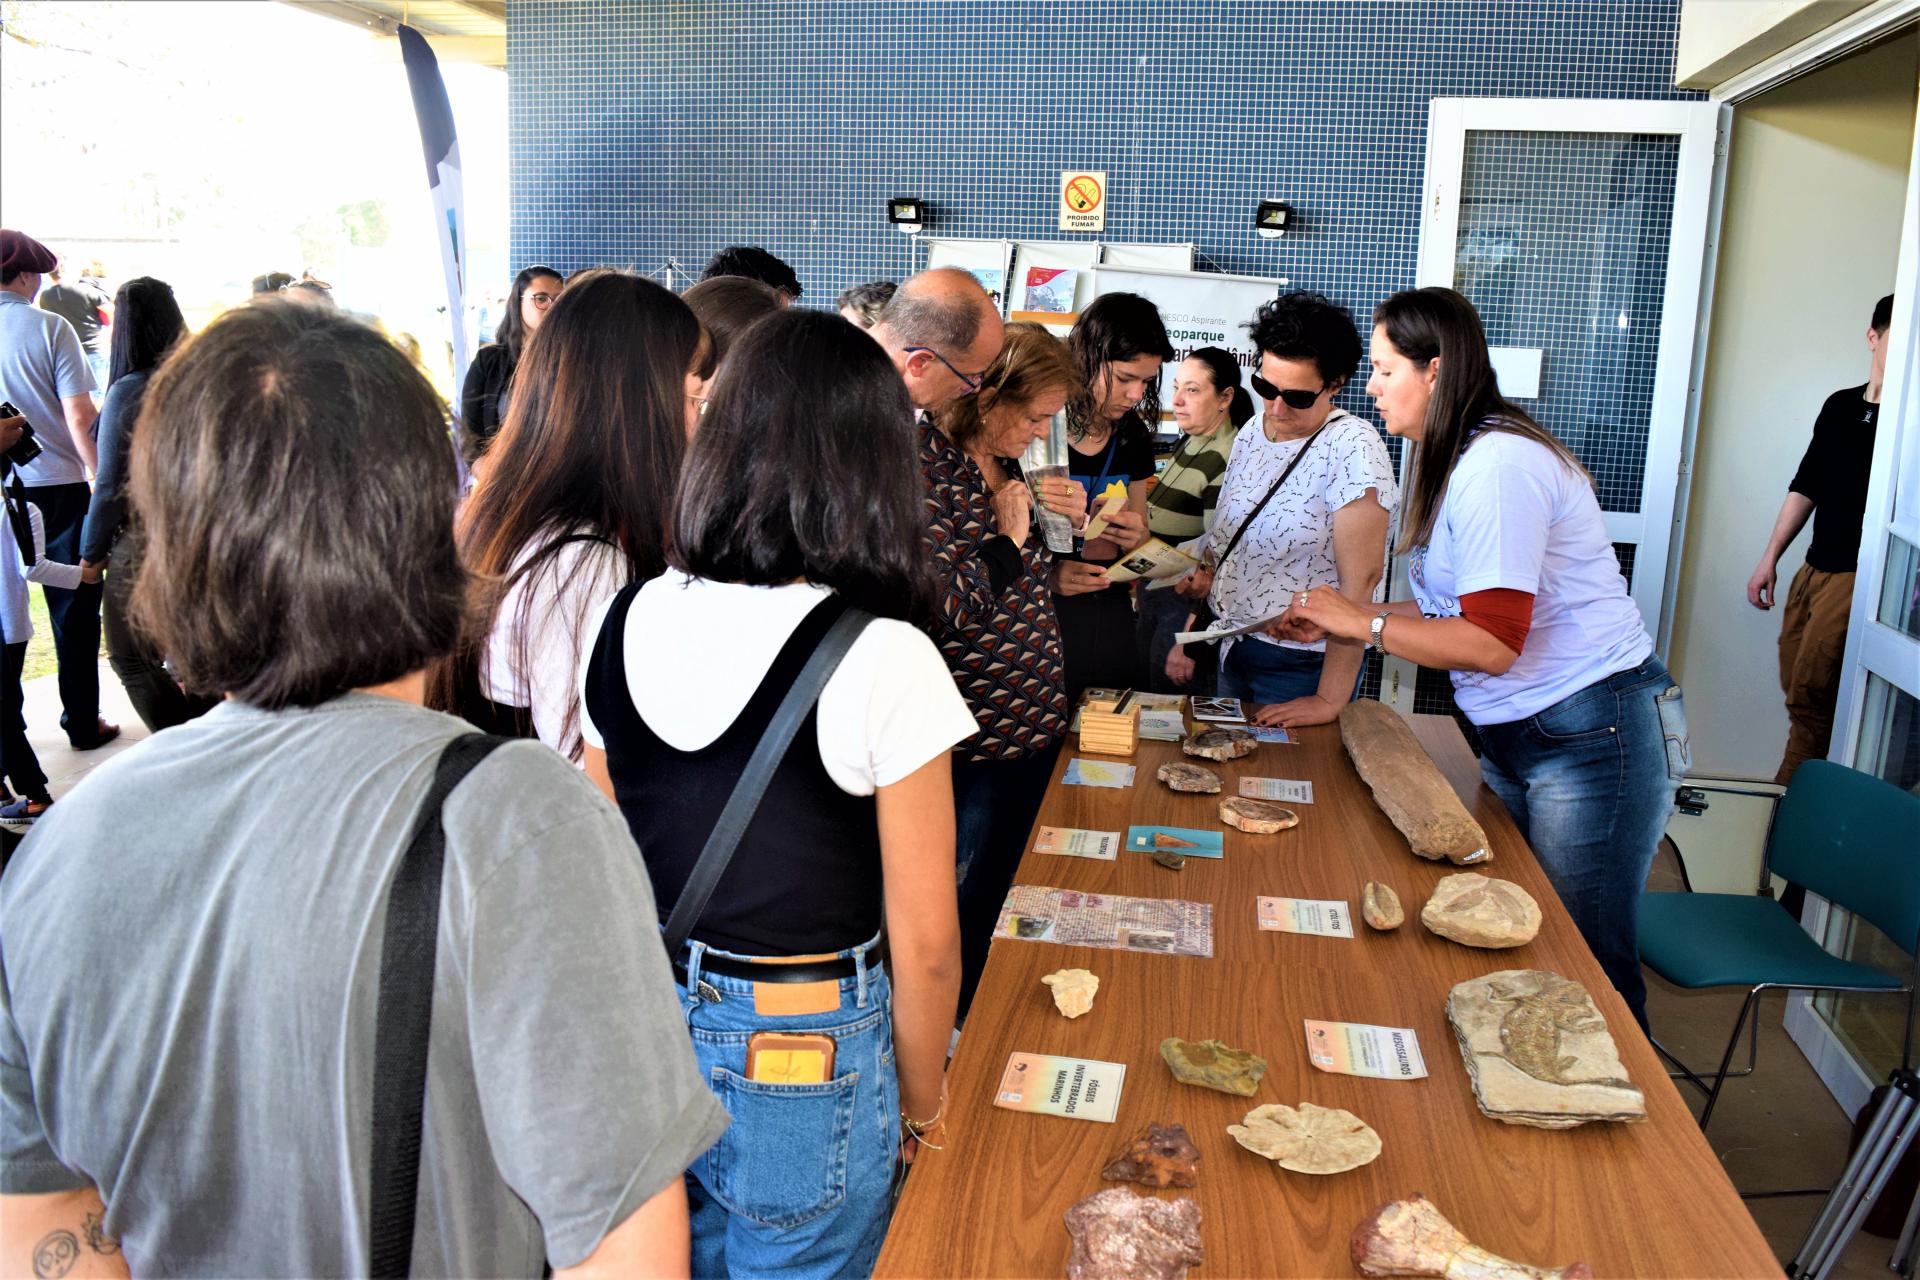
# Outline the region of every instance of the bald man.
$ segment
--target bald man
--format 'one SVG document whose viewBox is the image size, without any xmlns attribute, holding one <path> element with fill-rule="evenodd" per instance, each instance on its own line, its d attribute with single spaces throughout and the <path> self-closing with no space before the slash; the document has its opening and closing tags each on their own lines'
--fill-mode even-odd
<svg viewBox="0 0 1920 1280">
<path fill-rule="evenodd" d="M 901 285 L 870 331 L 900 372 L 914 406 L 926 412 L 979 389 L 980 380 L 1002 348 L 1005 327 L 991 299 L 972 274 L 955 268 L 938 268 L 915 275 Z"/>
</svg>

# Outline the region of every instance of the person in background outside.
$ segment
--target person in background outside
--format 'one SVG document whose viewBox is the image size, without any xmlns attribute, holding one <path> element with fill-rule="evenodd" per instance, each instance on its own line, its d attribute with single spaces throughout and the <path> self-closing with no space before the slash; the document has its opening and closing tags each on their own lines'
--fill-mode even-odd
<svg viewBox="0 0 1920 1280">
<path fill-rule="evenodd" d="M 1591 950 L 1643 1029 L 1647 1026 L 1636 922 L 1648 871 L 1690 760 L 1682 692 L 1662 664 L 1623 579 L 1591 478 L 1564 445 L 1499 393 L 1480 319 L 1469 301 L 1450 289 L 1427 288 L 1395 294 L 1375 309 L 1369 387 L 1388 431 L 1416 443 L 1402 538 L 1414 599 L 1381 605 L 1358 602 L 1344 587 L 1315 586 L 1293 597 L 1282 624 L 1303 637 L 1322 633 L 1372 645 L 1384 653 L 1451 673 L 1457 706 L 1478 729 L 1484 780 L 1505 804 Z"/>
<path fill-rule="evenodd" d="M 1236 437 L 1255 412 L 1251 396 L 1240 383 L 1240 365 L 1231 352 L 1212 345 L 1191 351 L 1177 369 L 1172 409 L 1182 438 L 1147 500 L 1148 533 L 1175 547 L 1193 541 L 1212 529 L 1219 493 Z M 1211 695 L 1217 673 L 1212 652 L 1204 651 L 1197 657 L 1172 639 L 1194 621 L 1192 603 L 1166 585 L 1143 585 L 1137 596 L 1138 641 L 1146 688 L 1159 692 Z"/>
<path fill-rule="evenodd" d="M 1295 291 L 1263 304 L 1248 328 L 1261 357 L 1254 391 L 1267 402 L 1260 428 L 1238 437 L 1223 483 L 1216 522 L 1204 549 L 1203 566 L 1177 588 L 1194 599 L 1205 598 L 1220 622 L 1246 626 L 1280 617 L 1293 593 L 1332 579 L 1356 603 L 1373 600 L 1382 575 L 1390 516 L 1399 496 L 1389 455 L 1378 430 L 1332 403 L 1358 367 L 1362 348 L 1350 312 L 1317 294 Z M 1308 641 L 1277 631 L 1221 642 L 1219 694 L 1241 699 L 1250 718 L 1262 724 L 1294 726 L 1330 722 L 1355 693 L 1365 648 L 1344 638 Z"/>
<path fill-rule="evenodd" d="M 282 292 L 285 297 L 294 301 L 315 306 L 338 307 L 337 301 L 333 296 L 331 284 L 315 277 L 309 272 L 284 286 Z"/>
<path fill-rule="evenodd" d="M 0 499 L 4 500 L 4 518 L 0 518 L 0 641 L 4 641 L 4 667 L 0 669 L 0 825 L 12 830 L 25 830 L 53 803 L 47 780 L 26 733 L 22 679 L 27 646 L 34 633 L 27 587 L 29 582 L 69 589 L 100 578 L 98 569 L 54 562 L 46 558 L 43 517 L 35 506 L 15 499 L 11 463 L 0 456 Z M 23 417 L 0 418 L 0 455 L 22 438 Z M 4 868 L 6 857 L 0 852 L 0 868 Z"/>
<path fill-rule="evenodd" d="M 139 716 L 150 730 L 158 731 L 200 715 L 214 705 L 210 698 L 185 694 L 165 668 L 162 657 L 132 625 L 128 609 L 141 558 L 141 540 L 128 503 L 127 484 L 134 429 L 151 375 L 166 355 L 186 334 L 186 324 L 171 288 L 159 280 L 143 276 L 124 283 L 116 297 L 109 384 L 98 422 L 99 469 L 81 539 L 81 563 L 100 567 L 112 560 L 102 601 L 102 623 L 110 662 Z"/>
<path fill-rule="evenodd" d="M 44 274 L 58 264 L 54 255 L 38 242 L 16 230 L 0 230 L 0 400 L 13 404 L 32 430 L 40 455 L 15 470 L 27 498 L 43 515 L 48 558 L 61 563 L 78 563 L 81 532 L 91 495 L 87 475 L 96 469 L 94 380 L 75 330 L 64 318 L 31 306 Z M 92 750 L 118 737 L 119 729 L 99 715 L 100 586 L 96 581 L 69 590 L 46 584 L 42 587 L 58 659 L 63 728 L 74 750 Z"/>
<path fill-rule="evenodd" d="M 1081 380 L 1064 346 L 1040 325 L 1008 324 L 1005 343 L 975 396 L 956 398 L 920 423 L 919 460 L 925 483 L 930 546 L 940 593 L 940 620 L 933 634 L 977 728 L 954 752 L 953 775 L 963 966 L 961 1010 L 963 1017 L 986 959 L 991 932 L 1050 778 L 1056 747 L 1068 728 L 1065 676 L 1050 578 L 1052 557 L 1033 520 L 1032 498 L 1016 461 L 1033 439 L 1042 438 Z M 1086 494 L 1068 478 L 1042 480 L 1041 500 L 1078 527 L 1086 522 Z"/>
<path fill-rule="evenodd" d="M 42 308 L 62 316 L 71 323 L 80 339 L 97 387 L 108 386 L 108 346 L 115 315 L 111 298 L 98 282 L 84 274 L 73 284 L 64 283 L 58 264 L 47 273 L 53 283 L 42 290 L 38 302 Z"/>
<path fill-rule="evenodd" d="M 266 296 L 275 296 L 292 284 L 296 278 L 289 273 L 276 271 L 263 274 L 252 278 L 250 287 L 254 301 Z"/>
<path fill-rule="evenodd" d="M 700 282 L 686 291 L 683 298 L 706 330 L 713 345 L 716 372 L 741 333 L 754 322 L 784 309 L 785 304 L 776 290 L 758 281 L 736 276 L 721 276 Z"/>
<path fill-rule="evenodd" d="M 554 269 L 537 265 L 526 267 L 515 276 L 493 343 L 480 347 L 469 364 L 460 399 L 460 430 L 464 455 L 470 464 L 486 453 L 507 414 L 515 370 L 525 352 L 527 340 L 539 329 L 548 310 L 561 295 L 566 283 Z"/>
<path fill-rule="evenodd" d="M 273 304 L 230 310 L 168 361 L 151 382 L 134 448 L 133 489 L 148 545 L 134 610 L 196 686 L 228 694 L 208 716 L 148 738 L 89 774 L 29 832 L 0 885 L 0 1111 L 6 1118 L 0 1190 L 0 1275 L 60 1274 L 365 1275 L 370 1269 L 373 1095 L 388 898 L 444 749 L 472 727 L 421 707 L 423 671 L 458 635 L 468 593 L 452 535 L 457 478 L 437 397 L 382 335 L 332 309 Z M 575 770 L 536 744 L 506 743 L 449 792 L 434 824 L 445 833 L 418 1176 L 420 1201 L 409 1268 L 412 1274 L 474 1276 L 686 1275 L 689 1255 L 682 1171 L 726 1125 L 677 1024 L 669 966 L 643 922 L 656 912 L 646 870 L 620 816 Z"/>
<path fill-rule="evenodd" d="M 913 1158 L 919 1139 L 947 1148 L 943 1078 L 959 978 L 949 749 L 976 728 L 922 625 L 932 615 L 919 486 L 902 385 L 876 346 L 829 313 L 787 311 L 758 323 L 739 339 L 690 448 L 675 508 L 669 572 L 624 589 L 605 611 L 583 678 L 588 775 L 617 800 L 645 854 L 664 925 L 745 766 L 802 666 L 849 606 L 874 614 L 817 697 L 683 948 L 672 957 L 699 1067 L 733 1116 L 732 1128 L 688 1172 L 696 1275 L 870 1275 L 886 1230 L 897 1161 Z M 832 1056 L 814 1081 L 787 1082 L 750 1048 L 758 1033 L 825 1037 Z"/>
<path fill-rule="evenodd" d="M 878 280 L 851 286 L 840 294 L 836 301 L 836 307 L 843 318 L 863 329 L 871 329 L 899 286 L 893 281 Z"/>
<path fill-rule="evenodd" d="M 957 268 L 936 268 L 917 274 L 902 284 L 869 333 L 886 351 L 903 380 L 914 409 L 922 415 L 979 389 L 983 375 L 1002 349 L 1006 326 L 975 277 Z"/>
<path fill-rule="evenodd" d="M 1817 417 L 1810 442 L 1789 487 L 1760 560 L 1747 585 L 1747 602 L 1763 611 L 1776 603 L 1778 561 L 1811 518 L 1814 526 L 1804 563 L 1789 585 L 1779 643 L 1779 673 L 1790 724 L 1787 746 L 1774 780 L 1784 786 L 1802 761 L 1827 756 L 1835 712 L 1866 504 L 1894 298 L 1889 294 L 1875 305 L 1865 337 L 1870 360 L 1866 384 L 1837 391 L 1827 398 Z"/>
<path fill-rule="evenodd" d="M 702 281 L 723 277 L 736 276 L 757 280 L 775 289 L 781 295 L 783 307 L 801 298 L 803 288 L 793 269 L 784 261 L 762 248 L 751 246 L 731 246 L 717 251 L 706 264 L 701 277 Z"/>
<path fill-rule="evenodd" d="M 1053 578 L 1070 700 L 1090 686 L 1129 688 L 1142 684 L 1130 586 L 1106 582 L 1105 571 L 1123 553 L 1146 541 L 1146 506 L 1155 470 L 1153 435 L 1159 419 L 1158 381 L 1163 363 L 1174 354 L 1156 306 L 1146 298 L 1128 292 L 1103 295 L 1081 313 L 1066 342 L 1083 375 L 1066 407 L 1070 436 L 1069 475 L 1087 491 L 1090 511 L 1099 512 L 1105 493 L 1117 483 L 1126 489 L 1126 503 L 1099 537 L 1056 559 Z"/>
<path fill-rule="evenodd" d="M 582 758 L 577 671 L 590 637 L 587 618 L 629 582 L 655 577 L 662 571 L 672 494 L 713 366 L 712 346 L 687 304 L 662 286 L 635 274 L 601 268 L 576 275 L 551 311 L 515 377 L 511 409 L 489 454 L 490 464 L 460 512 L 459 540 L 466 565 L 497 591 L 485 611 L 486 627 L 469 636 L 433 673 L 430 702 L 493 732 L 535 736 L 573 761 Z"/>
</svg>

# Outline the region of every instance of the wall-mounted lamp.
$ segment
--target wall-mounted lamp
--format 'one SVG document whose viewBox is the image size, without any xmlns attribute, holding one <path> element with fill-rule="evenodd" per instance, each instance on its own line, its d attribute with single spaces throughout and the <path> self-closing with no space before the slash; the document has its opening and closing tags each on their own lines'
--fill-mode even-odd
<svg viewBox="0 0 1920 1280">
<path fill-rule="evenodd" d="M 888 221 L 904 234 L 916 235 L 922 231 L 926 220 L 926 206 L 924 201 L 916 198 L 896 197 L 887 202 Z"/>
<path fill-rule="evenodd" d="M 1290 204 L 1274 200 L 1261 200 L 1258 205 L 1254 226 L 1258 234 L 1263 238 L 1276 239 L 1284 235 L 1292 222 L 1292 210 Z"/>
</svg>

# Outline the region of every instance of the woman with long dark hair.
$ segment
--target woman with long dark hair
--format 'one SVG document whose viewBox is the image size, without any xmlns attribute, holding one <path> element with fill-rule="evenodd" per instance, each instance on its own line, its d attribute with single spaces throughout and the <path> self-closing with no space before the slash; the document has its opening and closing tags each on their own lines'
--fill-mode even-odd
<svg viewBox="0 0 1920 1280">
<path fill-rule="evenodd" d="M 575 276 L 529 347 L 516 377 L 512 406 L 489 455 L 491 464 L 460 512 L 459 539 L 466 564 L 492 591 L 485 630 L 470 637 L 433 675 L 432 703 L 496 732 L 535 736 L 578 762 L 581 750 L 577 672 L 590 614 L 629 582 L 657 576 L 666 565 L 665 543 L 674 486 L 712 366 L 712 348 L 684 301 L 653 281 L 620 270 L 594 270 Z"/>
<path fill-rule="evenodd" d="M 185 694 L 164 666 L 163 657 L 131 624 L 128 605 L 141 560 L 141 539 L 127 497 L 133 433 L 152 373 L 188 331 L 171 287 L 155 278 L 141 277 L 126 281 L 116 295 L 109 361 L 108 387 L 99 418 L 97 438 L 99 465 L 82 535 L 82 563 L 100 565 L 113 561 L 102 592 L 102 628 L 110 662 L 142 722 L 153 732 L 190 720 L 214 705 L 209 698 Z"/>
<path fill-rule="evenodd" d="M 1103 535 L 1056 559 L 1054 584 L 1070 696 L 1090 686 L 1133 686 L 1139 678 L 1131 588 L 1107 583 L 1105 569 L 1146 538 L 1147 482 L 1156 475 L 1152 437 L 1160 416 L 1158 385 L 1162 365 L 1175 354 L 1157 309 L 1149 299 L 1128 292 L 1102 295 L 1080 315 L 1066 342 L 1082 376 L 1066 406 L 1070 440 L 1069 476 L 1085 488 L 1090 510 L 1099 511 L 1104 495 L 1117 484 L 1126 488 L 1126 504 Z"/>
<path fill-rule="evenodd" d="M 1415 599 L 1376 607 L 1356 604 L 1328 585 L 1298 594 L 1286 622 L 1303 639 L 1321 633 L 1366 642 L 1386 653 L 1452 673 L 1456 703 L 1479 731 L 1483 777 L 1509 809 L 1602 967 L 1643 1027 L 1647 1024 L 1636 931 L 1639 896 L 1690 757 L 1681 691 L 1659 658 L 1622 576 L 1589 475 L 1566 447 L 1498 391 L 1481 321 L 1469 300 L 1447 288 L 1427 288 L 1395 294 L 1375 309 L 1369 386 L 1388 431 L 1416 444 L 1402 529 Z"/>
<path fill-rule="evenodd" d="M 1256 414 L 1251 395 L 1241 383 L 1240 365 L 1231 352 L 1214 345 L 1192 350 L 1177 370 L 1172 408 L 1182 439 L 1147 501 L 1148 533 L 1173 546 L 1189 542 L 1213 528 L 1223 478 L 1239 431 Z M 1168 587 L 1146 584 L 1137 595 L 1137 637 L 1145 687 L 1162 692 L 1212 694 L 1214 672 L 1211 652 L 1196 660 L 1172 639 L 1194 619 L 1190 601 Z"/>
<path fill-rule="evenodd" d="M 536 265 L 523 268 L 515 277 L 493 343 L 480 348 L 472 360 L 462 388 L 460 417 L 465 453 L 471 462 L 487 451 L 507 414 L 513 377 L 529 338 L 540 328 L 547 312 L 565 289 L 563 278 L 551 267 Z"/>
<path fill-rule="evenodd" d="M 885 1232 L 895 1169 L 920 1143 L 945 1146 L 943 1076 L 959 980 L 949 750 L 977 728 L 927 634 L 934 586 L 925 568 L 924 507 L 904 385 L 881 346 L 834 314 L 788 310 L 755 323 L 738 340 L 689 449 L 674 515 L 669 572 L 623 589 L 604 612 L 585 675 L 586 772 L 622 809 L 642 850 L 667 925 L 717 821 L 791 686 L 850 608 L 870 614 L 818 693 L 684 941 L 668 940 L 699 1067 L 734 1119 L 721 1141 L 689 1169 L 694 1275 L 869 1275 Z M 883 922 L 889 955 L 883 967 L 878 950 Z"/>
</svg>

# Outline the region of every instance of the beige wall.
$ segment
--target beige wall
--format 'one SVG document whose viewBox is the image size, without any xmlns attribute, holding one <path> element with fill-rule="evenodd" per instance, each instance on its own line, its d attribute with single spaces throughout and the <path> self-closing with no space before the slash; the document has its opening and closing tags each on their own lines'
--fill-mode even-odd
<svg viewBox="0 0 1920 1280">
<path fill-rule="evenodd" d="M 1670 661 L 1685 690 L 1697 773 L 1770 779 L 1780 760 L 1788 726 L 1776 680 L 1780 608 L 1763 614 L 1745 603 L 1744 592 L 1825 396 L 1867 378 L 1864 332 L 1875 300 L 1892 288 L 1915 115 L 1920 41 L 1910 34 L 1821 69 L 1735 108 L 1721 246 Z M 1781 600 L 1804 555 L 1805 532 L 1779 564 Z"/>
<path fill-rule="evenodd" d="M 1676 49 L 1674 79 L 1679 87 L 1709 89 L 1754 66 L 1864 7 L 1868 0 L 1683 0 Z"/>
</svg>

